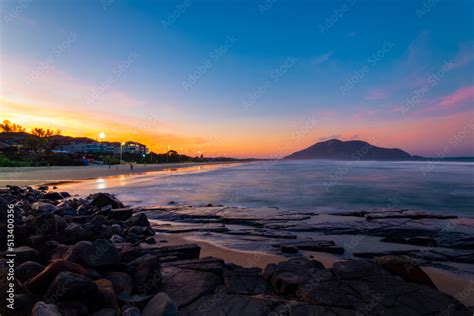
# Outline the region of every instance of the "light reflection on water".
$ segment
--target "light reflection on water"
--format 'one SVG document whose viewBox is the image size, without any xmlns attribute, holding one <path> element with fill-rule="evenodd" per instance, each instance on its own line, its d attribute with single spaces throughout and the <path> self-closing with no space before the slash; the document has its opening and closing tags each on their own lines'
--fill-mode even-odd
<svg viewBox="0 0 474 316">
<path fill-rule="evenodd" d="M 339 210 L 365 210 L 375 208 L 392 209 L 407 208 L 470 215 L 474 215 L 474 163 L 438 163 L 434 169 L 427 173 L 422 172 L 424 162 L 356 162 L 314 161 L 279 161 L 277 162 L 259 162 L 225 165 L 202 165 L 140 174 L 109 177 L 62 185 L 60 189 L 83 195 L 97 191 L 107 191 L 115 194 L 126 203 L 144 205 L 165 204 L 171 201 L 184 204 L 220 204 L 250 207 L 265 206 L 272 206 L 286 209 L 330 211 Z"/>
</svg>

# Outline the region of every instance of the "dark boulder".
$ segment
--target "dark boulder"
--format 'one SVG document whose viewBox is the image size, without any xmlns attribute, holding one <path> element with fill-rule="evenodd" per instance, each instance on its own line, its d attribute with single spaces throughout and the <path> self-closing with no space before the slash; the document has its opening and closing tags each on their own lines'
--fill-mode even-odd
<svg viewBox="0 0 474 316">
<path fill-rule="evenodd" d="M 437 288 L 436 287 L 430 278 L 419 266 L 413 258 L 404 257 L 400 256 L 384 256 L 380 257 L 375 257 L 374 261 L 392 273 L 399 276 L 408 282 L 412 282 L 429 286 L 433 288 Z"/>
<path fill-rule="evenodd" d="M 41 272 L 44 268 L 44 266 L 36 262 L 32 261 L 27 261 L 23 263 L 16 267 L 15 272 L 15 277 L 22 282 L 24 282 L 32 278 Z"/>
<path fill-rule="evenodd" d="M 56 303 L 57 306 L 60 312 L 63 316 L 69 315 L 80 316 L 87 316 L 89 315 L 87 307 L 83 302 L 75 301 L 61 301 Z"/>
<path fill-rule="evenodd" d="M 124 206 L 121 201 L 119 201 L 116 197 L 111 194 L 107 193 L 97 193 L 90 196 L 89 197 L 90 201 L 90 205 L 93 206 L 100 208 L 105 207 L 109 205 L 114 209 L 117 209 L 124 208 Z"/>
<path fill-rule="evenodd" d="M 146 306 L 142 312 L 142 316 L 179 316 L 178 309 L 176 305 L 166 293 L 162 292 L 154 296 Z"/>
<path fill-rule="evenodd" d="M 57 306 L 53 304 L 48 304 L 42 301 L 35 303 L 31 312 L 31 316 L 61 316 L 61 314 L 59 311 Z"/>
<path fill-rule="evenodd" d="M 127 224 L 131 227 L 132 226 L 143 226 L 145 227 L 150 226 L 148 219 L 144 213 L 140 213 L 138 214 L 133 216 L 127 220 Z"/>
<path fill-rule="evenodd" d="M 87 271 L 81 266 L 77 264 L 64 260 L 55 260 L 48 265 L 43 271 L 38 274 L 28 282 L 27 286 L 29 291 L 40 294 L 44 293 L 59 273 L 66 271 L 87 275 Z"/>
<path fill-rule="evenodd" d="M 48 200 L 55 201 L 60 200 L 64 198 L 61 193 L 52 191 L 44 194 L 44 198 Z"/>
<path fill-rule="evenodd" d="M 18 263 L 22 263 L 28 261 L 36 261 L 38 255 L 38 251 L 28 246 L 19 246 L 21 247 L 13 248 L 13 252 L 15 253 L 15 261 Z"/>
<path fill-rule="evenodd" d="M 115 293 L 119 294 L 123 293 L 127 294 L 131 294 L 133 289 L 133 282 L 131 277 L 127 274 L 123 272 L 112 271 L 110 272 L 106 272 L 102 273 L 103 277 L 111 282 L 114 288 Z"/>
<path fill-rule="evenodd" d="M 131 273 L 134 285 L 134 290 L 139 293 L 148 293 L 158 289 L 161 284 L 161 278 L 162 280 L 160 263 L 158 257 L 148 254 L 134 260 L 128 264 L 129 269 Z"/>
<path fill-rule="evenodd" d="M 94 297 L 97 291 L 97 286 L 95 282 L 91 279 L 82 275 L 76 273 L 64 271 L 58 274 L 54 280 L 50 285 L 45 295 L 45 299 L 52 301 L 71 300 L 86 300 L 91 297 Z"/>
<path fill-rule="evenodd" d="M 31 209 L 34 211 L 47 213 L 51 213 L 58 210 L 58 207 L 52 204 L 43 202 L 35 202 L 31 205 Z"/>
<path fill-rule="evenodd" d="M 133 214 L 133 210 L 130 208 L 122 208 L 118 209 L 114 209 L 110 211 L 107 217 L 110 220 L 125 221 L 129 219 Z"/>
<path fill-rule="evenodd" d="M 117 250 L 113 244 L 108 240 L 102 239 L 97 239 L 91 244 L 89 248 L 84 250 L 80 255 L 80 259 L 82 263 L 86 266 L 91 267 L 97 267 L 115 265 L 120 263 L 120 256 Z"/>
<path fill-rule="evenodd" d="M 94 298 L 94 304 L 95 308 L 99 309 L 108 308 L 116 309 L 119 307 L 115 292 L 114 287 L 111 281 L 106 279 L 101 279 L 94 281 L 97 287 L 97 291 Z"/>
<path fill-rule="evenodd" d="M 271 264 L 267 265 L 263 272 L 263 276 L 278 292 L 287 294 L 294 293 L 299 285 L 305 282 L 311 274 L 324 269 L 324 267 L 320 262 L 302 257 L 303 258 L 294 258 L 287 261 L 276 264 Z"/>
</svg>

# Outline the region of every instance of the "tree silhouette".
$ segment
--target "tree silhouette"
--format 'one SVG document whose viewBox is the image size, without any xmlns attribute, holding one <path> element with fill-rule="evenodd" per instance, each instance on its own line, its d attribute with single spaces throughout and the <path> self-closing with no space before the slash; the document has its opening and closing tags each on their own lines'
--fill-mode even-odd
<svg viewBox="0 0 474 316">
<path fill-rule="evenodd" d="M 22 127 L 22 126 L 18 124 L 12 123 L 8 120 L 4 120 L 2 124 L 0 124 L 0 128 L 2 131 L 3 132 L 9 132 L 7 133 L 14 132 L 26 132 L 26 129 Z"/>
</svg>

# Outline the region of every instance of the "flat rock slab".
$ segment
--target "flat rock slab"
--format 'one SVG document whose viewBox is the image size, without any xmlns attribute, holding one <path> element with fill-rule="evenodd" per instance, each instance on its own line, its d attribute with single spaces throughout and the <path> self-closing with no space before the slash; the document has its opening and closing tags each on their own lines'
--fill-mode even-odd
<svg viewBox="0 0 474 316">
<path fill-rule="evenodd" d="M 181 309 L 179 313 L 183 316 L 220 315 L 233 316 L 248 315 L 252 316 L 277 315 L 287 316 L 294 315 L 308 315 L 351 316 L 355 316 L 356 312 L 349 310 L 335 307 L 311 305 L 289 300 L 285 300 L 284 298 L 268 296 L 251 296 L 227 294 L 223 292 L 217 292 L 216 294 L 208 295 L 201 298 L 195 302 Z"/>
<path fill-rule="evenodd" d="M 214 273 L 168 266 L 169 267 L 163 267 L 162 272 L 162 285 L 160 290 L 168 294 L 171 299 L 175 302 L 178 307 L 183 307 L 197 300 L 199 297 L 213 293 L 218 286 L 222 284 L 222 279 Z"/>
<path fill-rule="evenodd" d="M 470 313 L 463 305 L 454 299 L 430 287 L 405 281 L 393 275 L 372 261 L 360 260 L 353 260 L 334 263 L 333 269 L 328 269 L 328 273 L 321 277 L 316 274 L 311 276 L 303 283 L 299 285 L 295 295 L 301 300 L 311 304 L 335 306 L 352 310 L 365 314 L 374 315 L 436 315 L 445 313 L 449 315 L 469 315 Z"/>
<path fill-rule="evenodd" d="M 318 252 L 323 252 L 335 254 L 344 254 L 344 247 L 337 247 L 333 241 L 327 240 L 301 240 L 299 241 L 289 242 L 284 244 L 274 245 L 274 246 L 282 248 L 287 247 L 287 249 L 292 247 L 301 250 L 313 251 Z"/>
</svg>

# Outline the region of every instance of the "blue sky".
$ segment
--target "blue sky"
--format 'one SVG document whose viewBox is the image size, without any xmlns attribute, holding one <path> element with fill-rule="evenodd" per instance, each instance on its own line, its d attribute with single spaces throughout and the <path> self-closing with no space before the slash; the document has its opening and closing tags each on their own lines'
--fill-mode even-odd
<svg viewBox="0 0 474 316">
<path fill-rule="evenodd" d="M 73 134 L 80 134 L 81 122 L 61 125 L 57 120 L 46 120 L 41 112 L 28 116 L 18 114 L 36 108 L 51 111 L 50 118 L 67 110 L 70 121 L 76 112 L 82 121 L 85 113 L 94 118 L 87 135 L 105 128 L 112 139 L 137 137 L 161 149 L 169 144 L 188 148 L 193 151 L 207 146 L 208 153 L 244 156 L 278 156 L 295 146 L 300 148 L 329 137 L 366 139 L 387 147 L 401 147 L 416 154 L 439 155 L 464 128 L 470 133 L 446 153 L 450 155 L 474 154 L 471 122 L 473 118 L 473 1 L 286 1 L 278 0 L 256 1 L 99 1 L 9 1 L 2 1 L 2 103 L 7 117 L 28 126 L 47 123 Z M 140 131 L 138 135 L 110 127 L 125 120 Z M 309 119 L 318 121 L 309 131 L 302 127 Z M 299 135 L 296 143 L 289 135 Z"/>
</svg>

